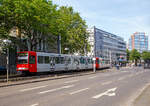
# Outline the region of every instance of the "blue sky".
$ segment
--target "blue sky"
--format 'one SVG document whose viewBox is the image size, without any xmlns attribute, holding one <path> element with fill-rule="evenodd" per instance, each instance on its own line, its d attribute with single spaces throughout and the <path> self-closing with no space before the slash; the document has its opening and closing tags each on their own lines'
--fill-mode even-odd
<svg viewBox="0 0 150 106">
<path fill-rule="evenodd" d="M 127 42 L 129 38 L 131 34 L 132 34 L 135 32 L 144 32 L 148 35 L 150 35 L 150 0 L 52 0 L 53 2 L 54 3 L 59 5 L 72 6 L 76 12 L 79 12 L 82 18 L 86 20 L 87 24 L 89 27 L 96 26 L 96 27 L 111 33 L 115 34 L 124 38 Z"/>
</svg>

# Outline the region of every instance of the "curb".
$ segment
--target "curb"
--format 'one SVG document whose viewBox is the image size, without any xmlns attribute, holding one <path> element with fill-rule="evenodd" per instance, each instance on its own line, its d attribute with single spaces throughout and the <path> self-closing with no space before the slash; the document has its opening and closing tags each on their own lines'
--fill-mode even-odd
<svg viewBox="0 0 150 106">
<path fill-rule="evenodd" d="M 117 71 L 112 68 L 109 69 L 103 70 L 98 70 L 95 72 L 91 71 L 93 72 L 82 73 L 76 74 L 76 72 L 73 76 L 73 74 L 71 75 L 60 76 L 56 76 L 49 78 L 51 77 L 39 78 L 34 79 L 20 80 L 23 82 L 16 82 L 18 81 L 14 82 L 12 82 L 8 83 L 10 82 L 6 83 L 8 82 L 2 83 L 0 83 L 0 88 L 5 87 L 13 86 L 26 84 L 40 82 L 44 81 L 55 80 L 60 79 L 74 77 L 79 76 L 90 75 L 90 74 L 103 73 L 108 72 Z"/>
<path fill-rule="evenodd" d="M 58 76 L 59 77 L 55 76 L 51 78 L 47 77 L 48 78 L 42 78 L 32 79 L 34 80 L 29 79 L 25 81 L 26 80 L 22 80 L 22 82 L 13 82 L 9 83 L 9 81 L 7 84 L 7 82 L 1 85 L 0 83 L 0 88 L 5 87 L 13 86 L 26 84 L 40 82 L 44 81 L 55 80 L 60 79 L 73 77 L 80 76 L 88 75 L 92 74 L 101 73 L 99 72 L 104 73 L 106 71 L 107 73 L 107 70 L 102 71 L 92 72 L 87 73 L 83 73 L 72 75 Z"/>
</svg>

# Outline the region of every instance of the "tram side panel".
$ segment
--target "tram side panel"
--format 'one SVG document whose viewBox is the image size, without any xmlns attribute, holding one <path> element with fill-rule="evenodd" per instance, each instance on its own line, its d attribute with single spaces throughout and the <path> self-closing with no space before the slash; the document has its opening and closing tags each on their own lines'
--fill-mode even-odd
<svg viewBox="0 0 150 106">
<path fill-rule="evenodd" d="M 42 53 L 38 52 L 40 53 L 37 52 L 37 72 L 45 72 L 50 71 L 50 65 L 49 61 L 50 57 L 48 53 Z"/>
</svg>

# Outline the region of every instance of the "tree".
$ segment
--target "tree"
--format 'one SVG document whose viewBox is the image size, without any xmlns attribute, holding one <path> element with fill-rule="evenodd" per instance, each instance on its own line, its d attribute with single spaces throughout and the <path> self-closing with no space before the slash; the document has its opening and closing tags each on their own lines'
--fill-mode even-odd
<svg viewBox="0 0 150 106">
<path fill-rule="evenodd" d="M 135 49 L 133 49 L 130 54 L 130 60 L 134 61 L 136 66 L 137 66 L 137 63 L 139 59 L 140 61 L 141 54 Z"/>
<path fill-rule="evenodd" d="M 29 50 L 34 50 L 34 48 L 37 44 L 37 39 L 42 39 L 44 35 L 45 36 L 50 32 L 50 28 L 49 27 L 53 16 L 55 11 L 56 11 L 56 6 L 52 4 L 52 2 L 51 1 L 43 0 L 1 0 L 1 3 L 0 7 L 2 12 L 1 11 L 0 18 L 1 16 L 3 20 L 0 24 L 1 26 L 4 22 L 4 28 L 9 30 L 7 30 L 8 34 L 13 27 L 17 28 L 18 32 L 18 39 L 21 39 L 24 38 L 28 40 L 30 45 Z M 22 43 L 21 40 L 20 41 L 20 43 Z M 7 28 L 8 27 L 10 28 Z"/>
<path fill-rule="evenodd" d="M 90 47 L 87 40 L 88 36 L 86 32 L 86 27 L 87 29 L 86 23 L 80 16 L 78 12 L 74 12 L 73 8 L 64 6 L 57 8 L 58 6 L 53 4 L 51 0 L 4 0 L 0 0 L 0 26 L 2 26 L 0 29 L 0 37 L 4 37 L 9 38 L 9 34 L 12 29 L 15 28 L 17 29 L 18 35 L 15 40 L 12 40 L 21 48 L 28 48 L 28 50 L 32 50 L 36 51 L 36 47 L 37 45 L 42 39 L 47 38 L 47 41 L 51 41 L 51 35 L 55 35 L 56 36 L 61 35 L 62 41 L 62 53 L 65 53 L 64 48 L 69 48 L 69 52 L 71 53 L 78 52 L 82 54 L 84 54 L 86 48 L 88 51 Z M 22 43 L 22 39 L 28 41 L 28 46 Z"/>
<path fill-rule="evenodd" d="M 142 59 L 145 61 L 150 60 L 150 52 L 144 51 L 142 54 Z"/>
<path fill-rule="evenodd" d="M 127 48 L 126 50 L 127 56 L 127 61 L 129 61 L 130 57 L 130 52 Z"/>
<path fill-rule="evenodd" d="M 83 54 L 85 53 L 85 48 L 88 52 L 89 51 L 90 45 L 88 43 L 88 39 L 87 41 L 88 35 L 86 29 L 87 27 L 85 22 L 80 16 L 78 12 L 74 12 L 73 8 L 71 7 L 67 7 L 63 6 L 59 8 L 57 12 L 56 23 L 55 21 L 56 25 L 54 25 L 54 29 L 52 33 L 56 35 L 61 35 L 62 41 L 62 53 L 66 53 L 65 48 L 69 48 L 69 53 L 72 53 L 77 52 Z"/>
</svg>

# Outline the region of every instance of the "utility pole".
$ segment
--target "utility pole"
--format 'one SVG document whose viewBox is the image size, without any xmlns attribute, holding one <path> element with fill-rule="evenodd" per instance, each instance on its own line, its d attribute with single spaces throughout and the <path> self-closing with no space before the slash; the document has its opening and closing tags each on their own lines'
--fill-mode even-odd
<svg viewBox="0 0 150 106">
<path fill-rule="evenodd" d="M 7 70 L 7 84 L 9 80 L 9 48 L 7 48 L 7 58 L 6 56 L 7 64 L 6 66 Z M 5 42 L 5 45 L 9 46 L 7 45 L 10 45 L 11 41 L 9 40 L 3 40 L 4 44 Z"/>
<path fill-rule="evenodd" d="M 57 49 L 59 55 L 60 53 L 61 55 L 61 37 L 60 34 L 57 38 L 57 44 L 58 48 L 57 46 L 58 50 Z"/>
<path fill-rule="evenodd" d="M 110 64 L 112 67 L 112 61 L 111 57 L 112 57 L 111 53 L 111 49 L 110 51 Z"/>
<path fill-rule="evenodd" d="M 96 42 L 95 44 L 95 33 L 96 35 L 95 30 L 95 25 L 94 27 L 94 34 L 93 38 L 94 36 L 93 47 L 93 62 L 94 60 L 93 65 L 93 72 L 96 72 L 96 63 L 95 52 L 96 54 L 95 46 Z"/>
<path fill-rule="evenodd" d="M 7 67 L 6 65 L 7 69 L 7 84 L 9 80 L 9 48 L 7 48 Z"/>
</svg>

